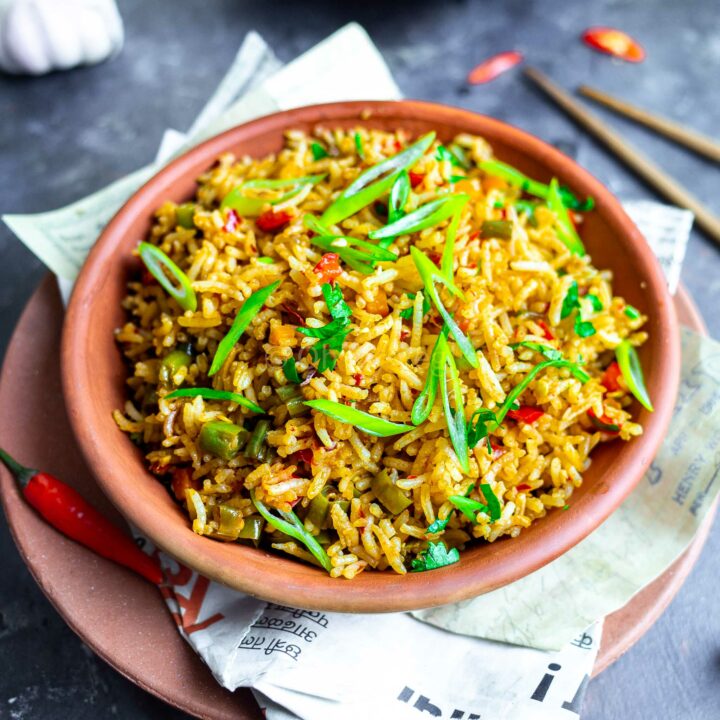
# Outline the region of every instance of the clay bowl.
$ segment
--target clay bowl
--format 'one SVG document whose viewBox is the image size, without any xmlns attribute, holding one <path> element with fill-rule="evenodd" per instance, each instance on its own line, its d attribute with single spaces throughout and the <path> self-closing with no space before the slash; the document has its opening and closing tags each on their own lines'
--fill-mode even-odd
<svg viewBox="0 0 720 720">
<path fill-rule="evenodd" d="M 494 589 L 527 575 L 567 551 L 605 520 L 642 478 L 667 430 L 679 381 L 680 350 L 678 325 L 662 272 L 646 242 L 610 192 L 572 160 L 536 138 L 502 122 L 458 109 L 429 103 L 406 101 L 402 102 L 345 102 L 301 108 L 258 119 L 214 137 L 168 165 L 145 185 L 122 208 L 101 235 L 78 278 L 65 321 L 62 349 L 63 386 L 70 419 L 81 449 L 101 487 L 127 520 L 175 558 L 210 578 L 247 593 L 276 602 L 313 609 L 348 612 L 400 611 L 459 601 Z M 615 271 L 615 291 L 648 315 L 649 339 L 640 354 L 655 412 L 634 408 L 646 432 L 631 443 L 613 442 L 598 448 L 568 511 L 554 511 L 515 539 L 503 539 L 491 544 L 474 543 L 462 554 L 460 562 L 442 570 L 405 575 L 365 572 L 353 581 L 333 580 L 318 569 L 254 548 L 211 540 L 192 533 L 186 518 L 165 489 L 145 468 L 140 451 L 115 425 L 110 413 L 125 401 L 125 369 L 112 332 L 125 321 L 120 304 L 133 260 L 130 252 L 149 230 L 154 210 L 167 199 L 182 203 L 194 194 L 196 178 L 212 165 L 217 156 L 227 151 L 259 157 L 280 150 L 284 130 L 291 128 L 309 130 L 318 124 L 342 127 L 368 126 L 385 129 L 405 128 L 416 136 L 434 128 L 444 141 L 463 131 L 482 135 L 492 144 L 498 156 L 533 177 L 547 181 L 553 176 L 580 194 L 594 196 L 597 206 L 583 225 L 583 238 L 596 266 Z"/>
</svg>

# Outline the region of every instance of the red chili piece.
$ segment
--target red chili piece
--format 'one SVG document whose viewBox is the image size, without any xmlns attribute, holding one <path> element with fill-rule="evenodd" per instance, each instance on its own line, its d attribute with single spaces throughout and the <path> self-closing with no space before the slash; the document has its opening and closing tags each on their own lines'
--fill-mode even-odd
<svg viewBox="0 0 720 720">
<path fill-rule="evenodd" d="M 586 44 L 594 49 L 624 60 L 637 63 L 642 62 L 645 57 L 645 52 L 642 46 L 626 33 L 615 28 L 603 27 L 592 27 L 583 32 L 582 39 Z"/>
<path fill-rule="evenodd" d="M 223 228 L 225 232 L 231 233 L 236 229 L 240 221 L 240 217 L 235 210 L 231 208 L 228 212 L 225 224 Z"/>
<path fill-rule="evenodd" d="M 361 384 L 363 380 L 364 379 L 362 374 L 358 373 L 357 373 L 353 375 L 353 377 L 354 381 L 356 386 L 362 385 Z"/>
<path fill-rule="evenodd" d="M 289 223 L 293 216 L 288 211 L 280 211 L 276 212 L 272 210 L 268 210 L 260 215 L 256 221 L 257 227 L 264 232 L 273 233 L 277 232 Z"/>
<path fill-rule="evenodd" d="M 418 186 L 424 181 L 425 175 L 421 173 L 417 173 L 410 171 L 408 173 L 409 180 L 412 188 L 416 188 Z"/>
<path fill-rule="evenodd" d="M 600 383 L 610 392 L 615 392 L 621 389 L 619 381 L 621 375 L 621 371 L 617 361 L 613 361 L 603 374 Z"/>
<path fill-rule="evenodd" d="M 553 340 L 554 336 L 547 324 L 542 320 L 537 320 L 536 323 L 543 331 L 543 335 L 545 339 L 549 340 Z"/>
<path fill-rule="evenodd" d="M 470 71 L 467 78 L 467 82 L 472 85 L 488 83 L 496 78 L 500 75 L 522 62 L 524 58 L 520 52 L 514 51 L 507 51 L 488 58 Z"/>
<path fill-rule="evenodd" d="M 303 462 L 307 464 L 312 464 L 313 460 L 313 452 L 310 448 L 305 448 L 295 452 L 291 456 L 293 462 Z"/>
<path fill-rule="evenodd" d="M 523 492 L 530 490 L 530 485 L 529 485 L 525 483 L 520 483 L 522 484 L 517 485 L 516 488 L 518 491 Z"/>
<path fill-rule="evenodd" d="M 334 253 L 325 253 L 314 268 L 314 272 L 318 274 L 319 280 L 323 283 L 327 283 L 334 284 L 335 280 L 343 272 L 339 263 L 339 256 Z"/>
<path fill-rule="evenodd" d="M 493 461 L 498 459 L 504 455 L 507 450 L 502 446 L 495 444 L 491 439 L 491 458 Z"/>
<path fill-rule="evenodd" d="M 22 466 L 0 448 L 0 459 L 14 476 L 29 504 L 52 526 L 67 536 L 101 555 L 134 571 L 154 584 L 160 584 L 164 581 L 161 569 L 156 559 L 141 551 L 131 537 L 104 517 L 75 490 L 50 474 L 41 472 Z"/>
<path fill-rule="evenodd" d="M 527 424 L 531 424 L 535 422 L 544 415 L 545 412 L 536 407 L 530 406 L 522 406 L 518 409 L 509 411 L 507 414 L 511 419 L 522 422 Z"/>
</svg>

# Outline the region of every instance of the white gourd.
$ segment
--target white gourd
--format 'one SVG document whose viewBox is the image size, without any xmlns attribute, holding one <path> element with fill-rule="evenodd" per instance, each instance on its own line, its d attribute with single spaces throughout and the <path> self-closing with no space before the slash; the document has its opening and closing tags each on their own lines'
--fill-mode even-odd
<svg viewBox="0 0 720 720">
<path fill-rule="evenodd" d="M 0 0 L 0 68 L 8 73 L 40 75 L 56 70 L 64 70 L 81 65 L 98 63 L 119 52 L 123 43 L 123 25 L 114 0 Z"/>
</svg>

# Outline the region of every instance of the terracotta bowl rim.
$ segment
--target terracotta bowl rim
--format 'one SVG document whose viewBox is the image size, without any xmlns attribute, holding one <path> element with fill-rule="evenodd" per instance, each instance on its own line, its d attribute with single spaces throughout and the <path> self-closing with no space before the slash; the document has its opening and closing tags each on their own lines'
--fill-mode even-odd
<svg viewBox="0 0 720 720">
<path fill-rule="evenodd" d="M 680 366 L 679 326 L 662 271 L 651 249 L 611 192 L 574 161 L 535 136 L 502 121 L 450 106 L 418 100 L 337 102 L 303 107 L 273 114 L 239 125 L 207 140 L 169 163 L 129 198 L 100 235 L 78 277 L 64 323 L 61 352 L 63 391 L 71 423 L 81 450 L 101 488 L 128 521 L 174 558 L 204 575 L 240 591 L 277 603 L 319 610 L 346 612 L 380 612 L 403 611 L 460 601 L 517 580 L 558 557 L 586 537 L 614 511 L 643 477 L 666 433 L 672 414 L 679 382 Z M 483 550 L 492 561 L 478 571 L 471 559 L 439 571 L 398 576 L 390 573 L 364 573 L 353 581 L 334 580 L 311 568 L 296 569 L 297 562 L 235 544 L 230 562 L 222 543 L 195 535 L 189 527 L 178 524 L 163 508 L 134 502 L 127 478 L 116 471 L 105 449 L 112 428 L 93 412 L 78 390 L 86 384 L 87 370 L 83 353 L 77 351 L 89 327 L 88 310 L 117 244 L 133 219 L 155 210 L 144 201 L 155 189 L 172 186 L 203 158 L 208 168 L 219 154 L 263 128 L 276 133 L 300 123 L 329 123 L 356 120 L 360 126 L 367 110 L 373 119 L 394 120 L 397 127 L 414 120 L 429 127 L 444 121 L 467 127 L 469 132 L 483 134 L 478 125 L 502 137 L 502 142 L 518 149 L 548 166 L 558 177 L 573 177 L 595 198 L 597 211 L 618 230 L 616 242 L 642 267 L 645 292 L 661 331 L 657 341 L 663 351 L 655 358 L 663 392 L 654 394 L 655 414 L 644 416 L 644 434 L 622 460 L 620 469 L 611 465 L 598 479 L 598 490 L 593 490 L 593 504 L 586 504 L 583 512 L 565 513 L 554 522 L 551 542 L 541 530 L 535 543 L 528 540 L 521 553 L 503 548 L 511 540 L 494 543 Z M 128 438 L 127 453 L 138 453 Z M 117 352 L 111 337 L 107 352 Z M 138 471 L 153 478 L 140 464 Z"/>
</svg>

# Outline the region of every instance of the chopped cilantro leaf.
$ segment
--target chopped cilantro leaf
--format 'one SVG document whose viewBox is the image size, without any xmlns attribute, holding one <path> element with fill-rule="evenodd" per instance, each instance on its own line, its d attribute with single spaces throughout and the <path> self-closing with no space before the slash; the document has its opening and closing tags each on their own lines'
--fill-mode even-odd
<svg viewBox="0 0 720 720">
<path fill-rule="evenodd" d="M 457 548 L 448 549 L 443 541 L 436 543 L 430 542 L 426 550 L 419 554 L 411 563 L 412 571 L 417 572 L 433 570 L 459 562 L 460 557 Z"/>
<path fill-rule="evenodd" d="M 637 319 L 642 315 L 637 309 L 630 305 L 627 305 L 624 310 L 624 314 L 629 318 L 633 320 Z"/>
<path fill-rule="evenodd" d="M 576 318 L 575 325 L 575 332 L 578 336 L 583 338 L 593 336 L 596 332 L 596 330 L 592 323 L 587 321 L 582 321 L 579 314 L 578 314 Z"/>
<path fill-rule="evenodd" d="M 301 380 L 298 373 L 294 357 L 291 356 L 290 358 L 286 360 L 283 364 L 283 372 L 287 380 L 296 384 L 300 384 Z"/>
<path fill-rule="evenodd" d="M 310 146 L 314 161 L 317 161 L 324 158 L 329 156 L 329 154 L 326 150 L 321 144 L 317 142 L 313 142 Z"/>
<path fill-rule="evenodd" d="M 444 531 L 448 524 L 450 520 L 451 516 L 449 515 L 443 520 L 437 519 L 426 529 L 426 534 L 435 534 Z"/>
<path fill-rule="evenodd" d="M 561 313 L 561 318 L 564 319 L 568 317 L 574 310 L 579 308 L 580 304 L 578 294 L 578 286 L 577 282 L 573 280 L 563 301 Z"/>
</svg>

